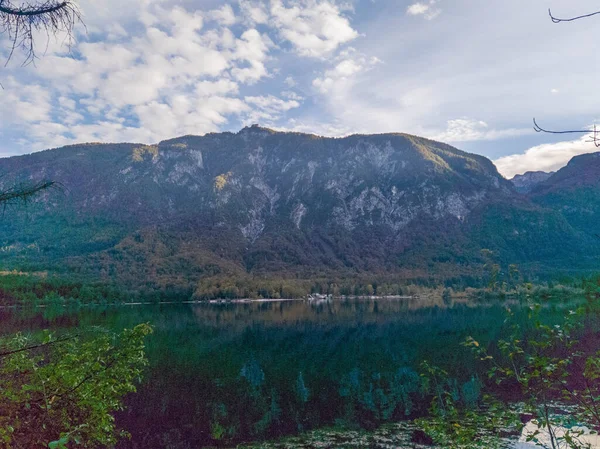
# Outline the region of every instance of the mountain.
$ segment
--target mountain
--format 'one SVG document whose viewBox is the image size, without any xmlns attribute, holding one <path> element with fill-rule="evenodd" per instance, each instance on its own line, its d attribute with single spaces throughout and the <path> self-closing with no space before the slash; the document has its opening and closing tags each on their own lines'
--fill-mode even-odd
<svg viewBox="0 0 600 449">
<path fill-rule="evenodd" d="M 600 240 L 600 191 L 600 153 L 591 153 L 573 157 L 567 165 L 542 182 L 536 185 L 530 193 L 531 200 L 540 206 L 558 211 L 562 214 L 571 226 L 577 229 L 583 230 L 586 234 L 591 235 Z"/>
<path fill-rule="evenodd" d="M 127 144 L 86 144 L 69 146 L 0 160 L 0 188 L 48 179 L 56 181 L 61 188 L 45 193 L 24 209 L 9 209 L 0 223 L 0 269 L 49 270 L 76 276 L 150 288 L 176 286 L 205 289 L 223 288 L 235 279 L 382 279 L 396 282 L 457 283 L 474 284 L 484 282 L 490 261 L 481 250 L 488 248 L 497 264 L 521 264 L 523 272 L 534 275 L 567 266 L 569 270 L 586 269 L 598 246 L 593 238 L 570 223 L 560 209 L 520 195 L 487 158 L 461 151 L 445 144 L 406 134 L 357 135 L 341 138 L 326 138 L 307 134 L 278 132 L 252 125 L 239 132 L 180 137 L 153 145 Z"/>
<path fill-rule="evenodd" d="M 573 192 L 579 189 L 598 188 L 600 177 L 600 152 L 580 155 L 573 157 L 565 167 L 538 183 L 531 191 L 535 196 L 546 195 L 553 192 Z"/>
<path fill-rule="evenodd" d="M 554 172 L 533 171 L 529 171 L 521 175 L 516 175 L 510 180 L 513 184 L 516 190 L 521 193 L 528 193 L 538 184 L 548 179 Z"/>
</svg>

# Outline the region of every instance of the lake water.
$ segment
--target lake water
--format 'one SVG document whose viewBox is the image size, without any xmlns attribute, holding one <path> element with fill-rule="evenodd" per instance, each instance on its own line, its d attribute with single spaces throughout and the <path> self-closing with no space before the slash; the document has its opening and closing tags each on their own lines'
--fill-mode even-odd
<svg viewBox="0 0 600 449">
<path fill-rule="evenodd" d="M 119 448 L 167 448 L 177 449 L 233 445 L 242 442 L 270 439 L 310 429 L 338 424 L 371 429 L 387 421 L 396 421 L 417 416 L 427 410 L 428 402 L 418 396 L 419 364 L 425 360 L 447 369 L 456 381 L 457 391 L 471 391 L 477 388 L 477 364 L 460 343 L 469 335 L 483 342 L 496 340 L 508 331 L 505 322 L 507 305 L 516 310 L 515 319 L 526 325 L 526 310 L 515 304 L 446 305 L 437 299 L 403 300 L 370 299 L 366 300 L 342 300 L 317 304 L 298 301 L 232 304 L 191 304 L 122 306 L 69 310 L 54 308 L 27 310 L 5 309 L 0 312 L 3 333 L 47 328 L 63 330 L 98 325 L 117 330 L 144 322 L 152 323 L 156 332 L 148 338 L 147 349 L 150 365 L 138 393 L 127 397 L 127 410 L 117 415 L 118 424 L 130 432 L 133 437 L 120 443 Z M 549 320 L 560 320 L 568 306 L 563 303 L 547 307 L 544 313 Z"/>
</svg>

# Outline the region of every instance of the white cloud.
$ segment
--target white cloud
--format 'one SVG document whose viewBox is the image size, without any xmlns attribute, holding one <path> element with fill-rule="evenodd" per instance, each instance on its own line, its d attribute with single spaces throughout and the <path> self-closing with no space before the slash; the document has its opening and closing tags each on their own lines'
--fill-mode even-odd
<svg viewBox="0 0 600 449">
<path fill-rule="evenodd" d="M 121 108 L 127 106 L 133 106 L 150 102 L 158 98 L 161 89 L 168 85 L 168 77 L 164 72 L 144 65 L 125 69 L 111 74 L 106 80 L 102 81 L 98 89 L 99 93 L 103 99 L 116 108 Z"/>
<path fill-rule="evenodd" d="M 418 15 L 425 14 L 430 8 L 431 7 L 427 4 L 421 3 L 414 3 L 416 4 L 411 4 L 407 9 L 407 13 L 410 15 Z"/>
<path fill-rule="evenodd" d="M 535 132 L 531 128 L 515 129 L 491 129 L 487 123 L 483 121 L 462 118 L 448 121 L 446 130 L 442 133 L 435 135 L 433 139 L 450 143 L 460 142 L 479 141 L 494 140 L 525 135 Z"/>
<path fill-rule="evenodd" d="M 411 0 L 393 14 L 355 14 L 339 0 L 236 0 L 232 2 L 210 2 L 215 9 L 195 9 L 189 0 L 130 0 L 119 9 L 117 0 L 99 3 L 81 0 L 90 35 L 80 35 L 71 59 L 59 45 L 53 45 L 34 69 L 8 68 L 1 80 L 7 89 L 0 91 L 0 150 L 20 142 L 28 149 L 45 147 L 50 142 L 69 142 L 88 139 L 151 142 L 181 134 L 231 129 L 248 120 L 268 122 L 270 126 L 333 135 L 399 131 L 428 136 L 450 142 L 480 142 L 474 151 L 486 151 L 485 142 L 530 134 L 529 118 L 543 110 L 548 121 L 561 119 L 579 113 L 598 112 L 589 84 L 580 81 L 581 71 L 555 74 L 563 69 L 554 62 L 540 63 L 516 43 L 530 35 L 529 27 L 511 41 L 504 16 L 497 14 L 500 6 L 457 3 L 457 13 L 431 27 L 404 15 L 431 18 L 440 13 L 441 0 Z M 552 48 L 563 46 L 564 34 L 552 41 Z M 480 40 L 467 32 L 467 23 L 475 27 Z M 514 8 L 533 9 L 508 0 Z M 14 88 L 7 88 L 8 78 L 14 78 Z M 504 47 L 497 48 L 496 42 L 511 42 Z M 574 52 L 579 48 L 567 39 Z M 388 61 L 384 65 L 374 55 Z"/>
<path fill-rule="evenodd" d="M 166 15 L 170 21 L 172 34 L 189 37 L 193 39 L 195 38 L 195 33 L 201 30 L 204 24 L 204 21 L 201 13 L 197 12 L 189 13 L 184 9 L 180 7 L 173 7 Z M 159 24 L 159 23 L 158 19 L 151 24 L 155 26 Z"/>
<path fill-rule="evenodd" d="M 343 81 L 366 69 L 366 58 L 340 57 L 342 47 L 359 35 L 350 22 L 350 7 L 333 0 L 237 0 L 232 3 L 222 3 L 213 10 L 192 9 L 191 3 L 183 0 L 132 0 L 122 4 L 116 0 L 105 0 L 102 4 L 89 0 L 79 0 L 89 33 L 79 35 L 72 56 L 57 42 L 52 41 L 47 53 L 34 68 L 11 68 L 3 81 L 6 88 L 12 79 L 10 90 L 0 91 L 0 151 L 11 145 L 20 145 L 29 150 L 82 141 L 136 141 L 149 143 L 182 134 L 218 131 L 234 122 L 263 121 L 274 126 L 292 110 L 300 107 L 306 96 L 299 93 L 306 79 L 278 64 L 277 56 L 290 54 L 287 49 L 310 62 L 313 68 L 330 58 L 338 64 L 327 75 Z M 259 81 L 281 74 L 288 89 L 281 91 Z"/>
<path fill-rule="evenodd" d="M 452 2 L 452 11 L 432 26 L 424 21 L 449 8 L 440 0 L 377 0 L 377 9 L 357 0 L 231 0 L 216 1 L 180 0 L 79 0 L 89 33 L 78 33 L 71 57 L 60 40 L 51 39 L 48 51 L 37 63 L 37 67 L 20 68 L 18 59 L 2 70 L 0 100 L 0 150 L 30 151 L 58 143 L 85 140 L 135 140 L 149 143 L 179 134 L 236 129 L 253 115 L 278 127 L 337 136 L 350 133 L 407 132 L 464 144 L 465 149 L 500 156 L 528 146 L 519 136 L 530 133 L 531 117 L 542 116 L 549 123 L 590 123 L 598 115 L 598 102 L 593 94 L 598 79 L 593 64 L 581 64 L 589 55 L 595 27 L 554 27 L 535 2 L 508 0 L 501 2 Z M 301 104 L 286 110 L 263 102 L 247 102 L 246 97 L 276 98 Z M 552 56 L 527 44 L 533 34 L 552 51 Z M 593 0 L 581 0 L 584 11 L 594 6 Z M 504 146 L 490 141 L 511 138 Z M 373 55 L 387 61 L 379 65 Z"/>
<path fill-rule="evenodd" d="M 237 22 L 235 14 L 231 5 L 225 4 L 219 9 L 213 10 L 208 12 L 208 17 L 212 20 L 216 21 L 223 26 L 229 26 L 233 25 Z"/>
<path fill-rule="evenodd" d="M 302 101 L 303 99 L 303 97 L 295 92 L 287 90 L 288 91 L 283 91 L 281 92 L 281 96 L 291 100 Z"/>
<path fill-rule="evenodd" d="M 58 48 L 51 48 L 49 54 L 40 60 L 36 69 L 18 69 L 29 77 L 10 77 L 3 81 L 8 90 L 0 91 L 0 131 L 7 146 L 6 134 L 1 127 L 14 121 L 12 142 L 34 149 L 86 140 L 117 141 L 133 140 L 149 143 L 177 135 L 190 133 L 199 134 L 218 130 L 232 119 L 239 120 L 249 114 L 251 107 L 275 120 L 285 109 L 282 105 L 249 103 L 238 97 L 240 85 L 255 83 L 269 75 L 266 65 L 274 45 L 268 35 L 252 28 L 241 31 L 238 37 L 227 27 L 237 22 L 233 9 L 229 4 L 213 11 L 188 11 L 178 6 L 171 6 L 162 1 L 140 0 L 138 13 L 123 22 L 139 20 L 143 26 L 128 27 L 136 31 L 130 36 L 120 24 L 118 15 L 111 18 L 117 26 L 105 41 L 82 42 L 77 45 L 77 58 L 71 58 Z M 91 20 L 92 28 L 106 23 L 104 19 L 97 17 Z M 27 137 L 15 137 L 19 133 Z"/>
<path fill-rule="evenodd" d="M 91 66 L 101 67 L 104 72 L 108 72 L 123 69 L 128 67 L 136 60 L 137 56 L 134 52 L 120 44 L 111 44 L 104 42 L 96 43 L 81 43 L 78 48 L 82 56 L 87 62 Z"/>
<path fill-rule="evenodd" d="M 332 123 L 315 122 L 314 120 L 308 120 L 306 121 L 292 118 L 288 120 L 286 126 L 275 126 L 274 129 L 284 132 L 299 132 L 320 135 L 320 136 L 339 137 L 347 136 L 357 132 L 348 127 L 336 122 Z"/>
<path fill-rule="evenodd" d="M 344 44 L 358 37 L 358 32 L 353 29 L 348 19 L 342 15 L 340 8 L 335 4 L 326 0 L 298 0 L 287 2 L 288 6 L 281 0 L 271 0 L 270 12 L 275 25 L 283 39 L 291 43 L 295 51 L 303 56 L 322 58 L 327 56 Z"/>
<path fill-rule="evenodd" d="M 582 154 L 591 153 L 599 151 L 591 141 L 592 135 L 588 135 L 576 140 L 559 142 L 550 144 L 544 144 L 532 147 L 520 154 L 515 154 L 498 158 L 494 162 L 501 174 L 508 178 L 512 178 L 514 175 L 524 173 L 528 171 L 555 171 L 566 165 L 572 157 Z"/>
<path fill-rule="evenodd" d="M 314 79 L 312 83 L 315 88 L 322 94 L 326 94 L 332 91 L 339 93 L 346 90 L 353 81 L 353 77 L 362 72 L 369 70 L 381 61 L 374 57 L 369 58 L 351 47 L 340 53 L 333 67 L 325 71 L 321 76 Z"/>
<path fill-rule="evenodd" d="M 242 100 L 236 98 L 219 96 L 212 96 L 202 99 L 180 95 L 169 99 L 168 103 L 154 102 L 136 107 L 136 112 L 143 129 L 154 130 L 161 130 L 161 133 L 172 136 L 184 134 L 198 134 L 200 129 L 202 133 L 218 131 L 220 125 L 226 123 L 229 115 L 242 113 L 250 109 Z"/>
<path fill-rule="evenodd" d="M 264 34 L 260 34 L 256 29 L 251 29 L 246 31 L 242 34 L 241 39 L 236 40 L 236 49 L 233 58 L 245 62 L 249 65 L 245 67 L 235 67 L 232 71 L 232 76 L 242 83 L 253 83 L 268 75 L 265 65 L 268 55 L 269 49 L 274 45 L 268 36 Z"/>
<path fill-rule="evenodd" d="M 222 96 L 223 95 L 230 95 L 237 94 L 239 88 L 238 84 L 230 80 L 226 79 L 220 79 L 216 81 L 204 81 L 198 82 L 195 86 L 195 92 L 200 98 L 216 95 Z"/>
<path fill-rule="evenodd" d="M 252 26 L 259 24 L 266 24 L 269 18 L 269 14 L 262 3 L 257 2 L 253 2 L 249 0 L 239 0 L 239 6 L 243 16 L 248 23 Z"/>
<path fill-rule="evenodd" d="M 46 89 L 41 85 L 30 85 L 25 88 L 12 76 L 3 81 L 4 89 L 0 89 L 0 117 L 0 124 L 13 124 L 22 125 L 49 120 L 51 116 L 52 108 L 52 96 L 50 91 Z"/>
<path fill-rule="evenodd" d="M 419 2 L 409 5 L 407 9 L 407 14 L 409 15 L 416 16 L 420 15 L 424 16 L 427 20 L 431 20 L 438 16 L 441 12 L 441 9 L 436 6 L 439 0 L 431 0 L 428 2 Z"/>
<path fill-rule="evenodd" d="M 270 95 L 268 96 L 253 96 L 245 97 L 245 102 L 259 106 L 261 109 L 275 112 L 283 112 L 299 106 L 298 101 L 294 100 L 286 101 Z"/>
<path fill-rule="evenodd" d="M 284 82 L 289 88 L 294 87 L 298 84 L 292 76 L 287 76 L 284 81 Z"/>
<path fill-rule="evenodd" d="M 244 98 L 245 102 L 253 107 L 248 114 L 244 122 L 247 123 L 254 123 L 264 121 L 262 122 L 268 126 L 272 126 L 272 122 L 279 119 L 283 114 L 292 109 L 300 107 L 300 102 L 297 100 L 283 100 L 271 95 L 266 96 L 249 96 Z"/>
</svg>

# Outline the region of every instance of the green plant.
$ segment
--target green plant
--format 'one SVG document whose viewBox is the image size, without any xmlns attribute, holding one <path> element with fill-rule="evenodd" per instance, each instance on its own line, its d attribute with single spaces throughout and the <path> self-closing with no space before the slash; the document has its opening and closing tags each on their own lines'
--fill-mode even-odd
<svg viewBox="0 0 600 449">
<path fill-rule="evenodd" d="M 432 397 L 429 417 L 417 419 L 417 425 L 431 437 L 438 444 L 445 448 L 456 449 L 471 449 L 479 448 L 491 449 L 505 447 L 505 443 L 498 437 L 499 429 L 516 426 L 516 415 L 498 401 L 489 396 L 478 397 L 472 393 L 478 389 L 473 387 L 479 382 L 474 378 L 459 389 L 456 380 L 450 379 L 446 371 L 427 362 L 423 362 L 421 366 L 421 373 L 424 391 Z"/>
<path fill-rule="evenodd" d="M 72 443 L 84 448 L 113 446 L 118 438 L 126 434 L 116 430 L 112 412 L 123 408 L 122 397 L 136 390 L 135 385 L 140 379 L 147 362 L 144 351 L 144 338 L 153 331 L 148 324 L 141 324 L 133 328 L 114 334 L 97 329 L 91 331 L 92 335 L 56 337 L 47 331 L 41 339 L 19 334 L 6 340 L 0 347 L 0 404 L 0 447 L 11 448 L 63 448 Z"/>
<path fill-rule="evenodd" d="M 597 428 L 600 426 L 600 353 L 587 353 L 582 350 L 579 337 L 584 310 L 571 311 L 563 324 L 548 325 L 541 322 L 539 316 L 541 308 L 540 304 L 531 304 L 529 318 L 533 325 L 533 331 L 527 340 L 518 338 L 518 329 L 515 325 L 511 338 L 498 341 L 496 355 L 472 338 L 468 338 L 465 343 L 481 361 L 491 364 L 487 376 L 498 385 L 507 389 L 514 387 L 520 388 L 524 411 L 530 415 L 534 428 L 526 433 L 527 440 L 549 449 L 576 449 L 589 448 L 590 444 L 583 440 L 584 431 L 578 425 L 591 425 Z"/>
</svg>

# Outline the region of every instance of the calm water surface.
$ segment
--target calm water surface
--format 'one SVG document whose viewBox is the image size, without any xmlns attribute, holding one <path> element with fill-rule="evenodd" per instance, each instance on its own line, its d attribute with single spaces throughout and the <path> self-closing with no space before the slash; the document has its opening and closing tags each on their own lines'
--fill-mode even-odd
<svg viewBox="0 0 600 449">
<path fill-rule="evenodd" d="M 65 329 L 97 325 L 117 330 L 148 321 L 156 329 L 146 342 L 150 366 L 138 393 L 127 397 L 128 410 L 117 415 L 117 423 L 131 433 L 132 439 L 120 443 L 119 448 L 193 448 L 234 444 L 240 442 L 274 438 L 308 429 L 336 424 L 372 428 L 384 422 L 417 416 L 428 407 L 427 401 L 419 396 L 419 364 L 425 360 L 446 368 L 456 382 L 456 391 L 466 399 L 479 393 L 477 365 L 468 351 L 459 345 L 469 335 L 484 342 L 496 340 L 507 333 L 505 303 L 471 305 L 455 304 L 448 306 L 437 300 L 379 300 L 348 300 L 317 304 L 296 301 L 259 303 L 119 306 L 107 308 L 12 310 L 0 311 L 3 332 L 48 328 Z M 559 304 L 546 308 L 544 313 L 549 320 L 560 320 L 569 305 Z M 526 308 L 509 303 L 526 332 Z"/>
</svg>

